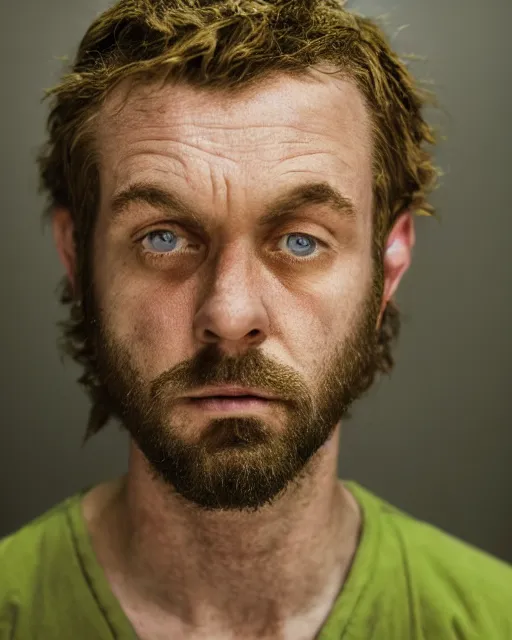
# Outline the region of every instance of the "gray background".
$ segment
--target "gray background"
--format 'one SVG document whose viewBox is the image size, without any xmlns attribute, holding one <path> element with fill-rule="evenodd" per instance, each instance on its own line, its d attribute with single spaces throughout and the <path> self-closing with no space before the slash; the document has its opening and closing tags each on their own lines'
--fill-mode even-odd
<svg viewBox="0 0 512 640">
<path fill-rule="evenodd" d="M 446 174 L 434 199 L 442 220 L 417 219 L 417 241 L 413 264 L 397 296 L 405 319 L 394 371 L 355 406 L 353 419 L 345 424 L 341 441 L 340 476 L 355 480 L 411 514 L 512 562 L 511 450 L 512 446 L 510 377 L 512 350 L 510 327 L 512 323 L 510 246 L 512 230 L 509 193 L 512 139 L 510 123 L 512 2 L 503 0 L 402 0 L 373 2 L 369 0 L 348 4 L 365 14 L 388 14 L 388 31 L 400 53 L 414 52 L 428 59 L 412 66 L 416 75 L 433 81 L 445 113 L 434 116 L 447 138 L 435 155 Z M 114 424 L 80 449 L 89 402 L 75 381 L 81 371 L 70 361 L 61 362 L 56 347 L 56 321 L 65 317 L 54 291 L 62 272 L 49 228 L 43 235 L 39 219 L 44 200 L 36 193 L 35 153 L 42 139 L 46 106 L 40 103 L 43 89 L 55 83 L 62 66 L 56 58 L 73 52 L 90 20 L 108 5 L 104 0 L 19 0 L 15 3 L 1 0 L 0 66 L 2 94 L 0 103 L 2 248 L 1 258 L 1 337 L 0 536 L 14 530 L 80 488 L 125 472 L 129 440 Z"/>
</svg>

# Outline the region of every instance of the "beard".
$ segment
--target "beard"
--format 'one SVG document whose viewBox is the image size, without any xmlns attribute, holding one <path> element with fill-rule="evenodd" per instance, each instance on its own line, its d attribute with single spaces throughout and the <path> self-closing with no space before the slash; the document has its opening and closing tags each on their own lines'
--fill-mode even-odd
<svg viewBox="0 0 512 640">
<path fill-rule="evenodd" d="M 292 367 L 269 358 L 256 348 L 248 349 L 238 356 L 226 356 L 215 343 L 208 344 L 191 359 L 180 363 L 148 382 L 137 369 L 132 350 L 115 336 L 94 305 L 94 339 L 98 375 L 112 414 L 118 418 L 146 459 L 150 474 L 170 491 L 203 510 L 257 510 L 276 501 L 294 484 L 313 471 L 313 457 L 330 438 L 353 402 L 371 386 L 377 369 L 377 324 L 380 305 L 380 288 L 377 277 L 355 316 L 356 320 L 344 340 L 336 346 L 316 377 L 314 393 Z M 198 410 L 182 413 L 180 402 L 187 392 L 205 386 L 225 384 L 263 389 L 282 399 L 270 401 L 274 406 L 271 416 L 263 412 L 212 418 L 207 420 L 194 418 Z"/>
</svg>

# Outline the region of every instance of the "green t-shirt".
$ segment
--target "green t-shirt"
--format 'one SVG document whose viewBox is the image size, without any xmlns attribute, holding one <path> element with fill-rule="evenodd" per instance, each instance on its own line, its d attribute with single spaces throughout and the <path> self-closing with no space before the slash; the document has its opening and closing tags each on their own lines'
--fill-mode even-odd
<svg viewBox="0 0 512 640">
<path fill-rule="evenodd" d="M 344 481 L 361 506 L 363 515 L 362 535 L 349 575 L 317 638 L 323 640 L 512 640 L 512 567 L 480 550 L 400 511 L 353 481 Z M 136 640 L 136 634 L 113 593 L 95 556 L 82 514 L 80 501 L 87 489 L 66 500 L 0 542 L 0 640 Z"/>
</svg>

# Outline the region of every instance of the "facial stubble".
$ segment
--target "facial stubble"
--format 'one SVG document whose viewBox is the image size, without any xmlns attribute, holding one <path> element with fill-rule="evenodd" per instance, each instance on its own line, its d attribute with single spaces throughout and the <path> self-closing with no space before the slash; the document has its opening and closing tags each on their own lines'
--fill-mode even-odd
<svg viewBox="0 0 512 640">
<path fill-rule="evenodd" d="M 380 306 L 379 286 L 374 282 L 358 312 L 354 325 L 315 379 L 320 382 L 313 392 L 291 367 L 269 358 L 259 349 L 252 348 L 236 356 L 226 356 L 215 343 L 209 344 L 189 360 L 181 362 L 152 381 L 144 380 L 135 365 L 132 350 L 116 337 L 99 311 L 95 307 L 93 328 L 99 378 L 104 385 L 112 413 L 127 430 L 146 459 L 150 473 L 171 491 L 204 510 L 256 510 L 277 500 L 283 493 L 313 470 L 315 456 L 331 437 L 336 427 L 354 401 L 372 384 L 376 369 L 377 343 L 376 325 Z M 280 398 L 271 418 L 256 413 L 210 418 L 200 431 L 192 425 L 178 427 L 173 418 L 176 412 L 178 397 L 193 389 L 221 384 L 263 388 Z"/>
</svg>

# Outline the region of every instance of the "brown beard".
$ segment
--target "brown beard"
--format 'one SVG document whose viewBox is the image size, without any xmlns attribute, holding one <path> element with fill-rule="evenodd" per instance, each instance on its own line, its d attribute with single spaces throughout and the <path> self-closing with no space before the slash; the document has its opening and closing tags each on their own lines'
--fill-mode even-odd
<svg viewBox="0 0 512 640">
<path fill-rule="evenodd" d="M 380 303 L 375 282 L 361 307 L 355 326 L 315 379 L 322 381 L 314 396 L 292 368 L 269 359 L 259 349 L 250 349 L 237 357 L 228 357 L 220 351 L 216 343 L 209 344 L 190 360 L 178 364 L 149 383 L 144 381 L 133 365 L 130 349 L 119 343 L 98 316 L 95 333 L 98 373 L 107 390 L 109 403 L 113 413 L 127 430 L 147 460 L 151 474 L 185 499 L 206 510 L 255 510 L 276 500 L 292 482 L 298 481 L 312 466 L 308 462 L 329 439 L 352 403 L 366 391 L 373 381 L 377 367 L 377 325 Z M 270 427 L 266 420 L 254 414 L 240 416 L 213 418 L 195 439 L 185 439 L 172 421 L 172 397 L 186 395 L 187 391 L 205 386 L 225 384 L 263 388 L 286 400 L 278 401 L 285 414 L 282 428 Z"/>
</svg>

